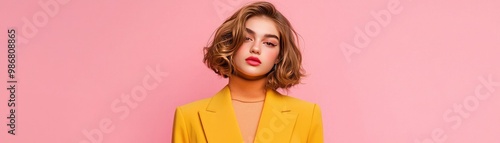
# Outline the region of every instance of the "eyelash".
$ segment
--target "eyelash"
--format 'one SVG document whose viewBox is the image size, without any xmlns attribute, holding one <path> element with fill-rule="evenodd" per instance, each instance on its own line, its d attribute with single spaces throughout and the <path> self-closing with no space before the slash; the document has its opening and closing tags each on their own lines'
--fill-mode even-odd
<svg viewBox="0 0 500 143">
<path fill-rule="evenodd" d="M 264 44 L 274 47 L 276 46 L 276 45 L 270 42 L 264 42 Z"/>
<path fill-rule="evenodd" d="M 247 37 L 245 37 L 245 40 L 251 40 L 251 38 Z"/>
<path fill-rule="evenodd" d="M 265 45 L 266 43 L 266 45 L 274 47 L 277 46 L 277 45 L 271 42 L 264 42 Z M 245 37 L 245 40 L 254 40 L 248 37 Z"/>
</svg>

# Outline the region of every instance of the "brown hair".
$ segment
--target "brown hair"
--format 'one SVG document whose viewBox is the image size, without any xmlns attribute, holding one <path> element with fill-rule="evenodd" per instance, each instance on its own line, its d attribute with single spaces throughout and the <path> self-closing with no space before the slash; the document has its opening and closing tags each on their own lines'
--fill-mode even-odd
<svg viewBox="0 0 500 143">
<path fill-rule="evenodd" d="M 300 51 L 298 48 L 298 36 L 288 20 L 269 2 L 254 2 L 243 7 L 237 11 L 222 24 L 216 31 L 213 40 L 208 46 L 204 48 L 204 63 L 217 74 L 227 78 L 230 74 L 234 72 L 234 67 L 232 57 L 242 44 L 244 41 L 245 22 L 251 17 L 256 16 L 264 16 L 273 20 L 277 26 L 279 33 L 280 41 L 280 51 L 278 57 L 278 62 L 275 69 L 271 70 L 267 75 L 269 81 L 265 84 L 267 88 L 275 89 L 280 88 L 287 89 L 299 83 L 302 76 L 304 76 L 303 69 L 301 65 L 302 59 Z"/>
</svg>

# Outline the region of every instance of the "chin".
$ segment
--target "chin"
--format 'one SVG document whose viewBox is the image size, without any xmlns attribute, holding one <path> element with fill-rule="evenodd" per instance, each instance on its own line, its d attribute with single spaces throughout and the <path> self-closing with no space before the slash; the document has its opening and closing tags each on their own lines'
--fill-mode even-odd
<svg viewBox="0 0 500 143">
<path fill-rule="evenodd" d="M 260 77 L 265 76 L 265 73 L 254 73 L 240 72 L 241 75 L 248 77 Z"/>
<path fill-rule="evenodd" d="M 250 80 L 251 79 L 255 80 L 256 79 L 261 79 L 267 77 L 266 73 L 262 72 L 257 72 L 253 71 L 249 72 L 250 71 L 246 71 L 242 70 L 244 71 L 239 70 L 237 73 L 238 76 L 243 78 L 246 79 Z"/>
</svg>

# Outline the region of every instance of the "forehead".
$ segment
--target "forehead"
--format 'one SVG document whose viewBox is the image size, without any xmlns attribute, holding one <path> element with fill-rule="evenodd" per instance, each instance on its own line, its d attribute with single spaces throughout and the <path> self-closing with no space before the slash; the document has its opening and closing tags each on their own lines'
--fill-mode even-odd
<svg viewBox="0 0 500 143">
<path fill-rule="evenodd" d="M 255 32 L 256 35 L 261 35 L 270 34 L 278 36 L 280 35 L 278 31 L 277 26 L 273 20 L 267 17 L 263 16 L 253 16 L 246 21 L 245 26 L 247 28 Z"/>
</svg>

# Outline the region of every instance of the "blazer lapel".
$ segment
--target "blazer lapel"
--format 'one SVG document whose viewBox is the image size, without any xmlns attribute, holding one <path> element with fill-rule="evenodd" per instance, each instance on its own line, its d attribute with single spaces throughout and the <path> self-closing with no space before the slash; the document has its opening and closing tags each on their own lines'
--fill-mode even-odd
<svg viewBox="0 0 500 143">
<path fill-rule="evenodd" d="M 207 142 L 225 142 L 238 143 L 243 141 L 237 121 L 231 101 L 230 91 L 227 85 L 212 98 L 206 109 L 198 112 L 203 128 L 206 138 Z"/>
<path fill-rule="evenodd" d="M 208 142 L 225 142 L 238 143 L 243 141 L 231 101 L 231 97 L 229 88 L 227 85 L 212 98 L 206 109 L 198 112 L 207 141 Z M 295 112 L 289 109 L 284 96 L 272 89 L 268 89 L 266 93 L 264 104 L 254 142 L 290 142 L 298 113 Z"/>
<path fill-rule="evenodd" d="M 259 124 L 254 142 L 290 142 L 290 141 L 298 114 L 295 112 L 289 109 L 287 104 L 284 99 L 285 97 L 279 93 L 272 89 L 268 89 L 266 93 L 266 97 L 264 103 L 263 111 L 262 111 L 260 119 Z"/>
</svg>

